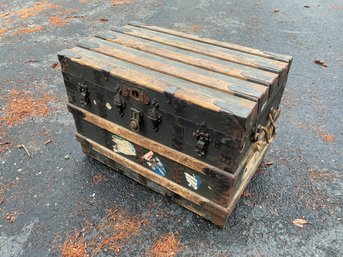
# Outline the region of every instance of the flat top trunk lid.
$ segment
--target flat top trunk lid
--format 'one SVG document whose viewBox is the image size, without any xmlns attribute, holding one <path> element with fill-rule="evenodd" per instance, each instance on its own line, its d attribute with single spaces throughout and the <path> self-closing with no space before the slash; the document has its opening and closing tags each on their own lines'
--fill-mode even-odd
<svg viewBox="0 0 343 257">
<path fill-rule="evenodd" d="M 288 56 L 275 54 L 209 39 L 205 39 L 168 29 L 134 23 L 132 25 L 99 34 L 86 40 L 81 40 L 77 47 L 70 50 L 65 50 L 58 54 L 61 59 L 66 57 L 80 64 L 100 70 L 106 70 L 109 74 L 142 86 L 158 91 L 162 93 L 172 91 L 175 97 L 217 112 L 222 111 L 246 120 L 243 124 L 246 130 L 249 130 L 257 116 L 267 102 L 271 88 L 276 87 L 281 73 L 288 70 L 292 59 Z"/>
</svg>

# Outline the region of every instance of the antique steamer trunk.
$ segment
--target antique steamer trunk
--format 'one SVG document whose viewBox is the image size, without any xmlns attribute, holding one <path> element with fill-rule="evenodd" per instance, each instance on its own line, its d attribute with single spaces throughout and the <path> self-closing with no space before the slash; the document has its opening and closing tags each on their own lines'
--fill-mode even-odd
<svg viewBox="0 0 343 257">
<path fill-rule="evenodd" d="M 276 54 L 195 36 L 168 29 L 146 25 L 135 22 L 127 26 L 99 34 L 86 40 L 81 40 L 74 48 L 60 52 L 58 56 L 60 61 L 69 101 L 68 108 L 75 120 L 77 131 L 76 138 L 81 143 L 84 153 L 92 157 L 156 191 L 168 196 L 174 201 L 199 214 L 219 226 L 223 226 L 245 188 L 261 162 L 276 133 L 275 122 L 280 113 L 279 106 L 292 60 L 290 56 Z"/>
</svg>

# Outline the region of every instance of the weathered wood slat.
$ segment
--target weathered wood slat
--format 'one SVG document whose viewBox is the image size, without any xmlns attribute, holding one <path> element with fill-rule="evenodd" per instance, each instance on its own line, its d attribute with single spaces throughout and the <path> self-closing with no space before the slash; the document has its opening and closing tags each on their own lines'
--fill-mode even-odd
<svg viewBox="0 0 343 257">
<path fill-rule="evenodd" d="M 280 73 L 289 66 L 286 63 L 278 61 L 268 59 L 257 56 L 244 53 L 207 44 L 196 41 L 178 37 L 172 35 L 159 33 L 154 31 L 143 29 L 131 26 L 127 26 L 122 29 L 111 29 L 114 31 L 120 32 L 131 35 L 168 45 L 180 48 L 182 49 L 199 53 L 226 60 L 232 62 L 241 64 L 276 73 Z"/>
<path fill-rule="evenodd" d="M 99 37 L 118 44 L 140 50 L 149 53 L 164 57 L 187 64 L 206 69 L 226 75 L 260 84 L 271 87 L 277 85 L 278 75 L 274 73 L 265 71 L 250 67 L 230 62 L 220 59 L 188 51 L 167 45 L 163 45 L 155 42 L 125 34 L 112 31 L 105 33 L 101 33 Z"/>
<path fill-rule="evenodd" d="M 160 93 L 163 94 L 168 88 L 172 88 L 173 85 L 160 80 L 157 78 L 151 77 L 131 69 L 128 69 L 121 66 L 111 66 L 109 72 L 112 75 L 117 77 L 145 87 Z M 219 111 L 221 109 L 219 107 L 209 101 L 208 102 L 209 98 L 204 95 L 200 94 L 199 97 L 192 97 L 195 95 L 188 95 L 185 91 L 181 89 L 177 89 L 174 94 L 180 94 L 180 99 L 188 101 L 194 101 L 199 105 L 205 108 L 215 111 Z M 89 57 L 90 56 L 83 55 L 82 58 L 69 57 L 73 62 L 83 66 L 87 66 L 93 69 L 100 71 L 107 69 L 110 63 L 101 61 L 101 60 Z M 70 51 L 77 54 L 81 53 L 80 48 L 74 48 Z"/>
<path fill-rule="evenodd" d="M 167 147 L 155 141 L 146 138 L 125 128 L 93 114 L 74 105 L 68 103 L 68 108 L 75 110 L 80 113 L 83 119 L 89 122 L 94 124 L 99 127 L 111 132 L 124 138 L 136 144 L 149 149 L 153 149 L 157 153 L 163 156 L 167 156 L 172 157 L 174 161 L 200 173 L 205 174 L 203 169 L 209 169 L 215 171 L 223 176 L 227 177 L 229 179 L 233 180 L 235 179 L 233 175 L 217 168 L 202 161 L 198 160 L 180 152 L 173 149 Z"/>
<path fill-rule="evenodd" d="M 185 198 L 166 188 L 159 184 L 147 179 L 143 175 L 139 174 L 134 171 L 129 169 L 125 166 L 113 160 L 94 150 L 92 145 L 87 141 L 80 137 L 76 136 L 77 140 L 81 143 L 83 152 L 89 156 L 108 166 L 112 168 L 117 172 L 129 177 L 139 183 L 148 187 L 156 192 L 166 196 L 170 197 L 170 199 L 184 207 L 209 220 L 221 228 L 225 225 L 227 217 L 223 214 L 222 210 L 217 210 L 214 205 L 208 204 L 204 202 L 202 205 L 198 205 L 191 201 Z"/>
<path fill-rule="evenodd" d="M 106 148 L 87 138 L 79 134 L 76 134 L 77 139 L 85 141 L 92 145 L 92 148 L 104 156 L 117 162 L 131 170 L 133 170 L 137 173 L 158 184 L 179 195 L 192 202 L 197 204 L 201 206 L 209 206 L 212 210 L 216 210 L 217 214 L 224 218 L 226 217 L 227 210 L 222 206 L 211 201 L 183 187 L 152 172 L 148 169 L 116 153 L 111 151 Z"/>
<path fill-rule="evenodd" d="M 251 115 L 256 116 L 257 110 L 257 103 L 234 95 L 226 94 L 222 94 L 215 90 L 210 90 L 204 87 L 201 91 L 198 90 L 199 85 L 188 83 L 180 83 L 172 84 L 173 80 L 166 77 L 162 74 L 153 76 L 153 73 L 147 71 L 147 69 L 141 69 L 140 67 L 121 62 L 113 58 L 101 54 L 77 47 L 72 49 L 73 53 L 83 57 L 79 59 L 72 58 L 74 62 L 91 67 L 95 69 L 101 70 L 110 66 L 109 74 L 131 82 L 138 85 L 142 85 L 152 90 L 162 93 L 168 90 L 168 88 L 176 87 L 174 97 L 187 101 L 217 112 L 221 110 L 219 106 L 215 104 L 216 102 L 225 101 L 229 109 L 222 109 L 222 111 L 227 111 L 239 117 L 248 117 Z"/>
<path fill-rule="evenodd" d="M 136 22 L 121 29 L 114 29 L 79 42 L 76 47 L 60 52 L 59 57 L 69 102 L 68 109 L 73 115 L 77 131 L 77 138 L 86 154 L 114 168 L 124 166 L 124 174 L 160 193 L 168 195 L 171 199 L 220 226 L 224 226 L 229 216 L 261 162 L 276 133 L 275 122 L 279 114 L 279 106 L 292 60 L 290 56 L 277 54 L 210 39 L 203 38 L 168 29 L 145 25 Z"/>
<path fill-rule="evenodd" d="M 252 48 L 230 43 L 202 37 L 197 36 L 166 28 L 150 25 L 146 25 L 142 23 L 138 22 L 131 22 L 130 25 L 141 28 L 149 29 L 158 32 L 160 32 L 193 40 L 205 43 L 230 49 L 250 54 L 279 61 L 288 63 L 292 61 L 292 57 L 288 55 L 279 54 Z"/>
<path fill-rule="evenodd" d="M 268 99 L 269 90 L 265 86 L 241 80 L 199 68 L 177 62 L 164 58 L 149 54 L 130 48 L 97 38 L 91 38 L 89 41 L 98 45 L 98 47 L 91 48 L 93 51 L 113 57 L 128 62 L 163 73 L 168 75 L 173 76 L 195 83 L 226 93 L 240 96 L 253 101 L 259 101 L 261 105 Z"/>
</svg>

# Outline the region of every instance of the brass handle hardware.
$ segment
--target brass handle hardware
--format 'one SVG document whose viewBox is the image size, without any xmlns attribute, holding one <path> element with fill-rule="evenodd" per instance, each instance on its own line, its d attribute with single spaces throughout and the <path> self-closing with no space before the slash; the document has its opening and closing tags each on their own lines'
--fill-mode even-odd
<svg viewBox="0 0 343 257">
<path fill-rule="evenodd" d="M 257 149 L 259 150 L 263 144 L 270 144 L 273 140 L 276 134 L 276 126 L 275 121 L 278 117 L 280 113 L 280 109 L 277 109 L 271 108 L 270 112 L 268 115 L 268 122 L 266 126 L 258 125 L 254 131 L 252 135 L 252 141 L 256 143 Z"/>
</svg>

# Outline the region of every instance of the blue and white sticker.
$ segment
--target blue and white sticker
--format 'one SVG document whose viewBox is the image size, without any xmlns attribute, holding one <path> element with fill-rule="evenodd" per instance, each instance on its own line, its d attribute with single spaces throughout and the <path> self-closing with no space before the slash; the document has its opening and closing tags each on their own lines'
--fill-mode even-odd
<svg viewBox="0 0 343 257">
<path fill-rule="evenodd" d="M 154 152 L 150 151 L 148 153 L 143 156 L 143 157 L 146 161 L 147 165 L 157 174 L 164 177 L 166 174 L 167 173 L 165 169 L 163 164 L 162 163 L 159 159 L 158 157 L 154 156 Z"/>
<path fill-rule="evenodd" d="M 184 174 L 189 187 L 193 188 L 194 190 L 198 190 L 198 189 L 200 186 L 202 182 L 201 181 L 200 177 L 196 175 L 192 174 L 192 175 L 186 172 Z"/>
</svg>

